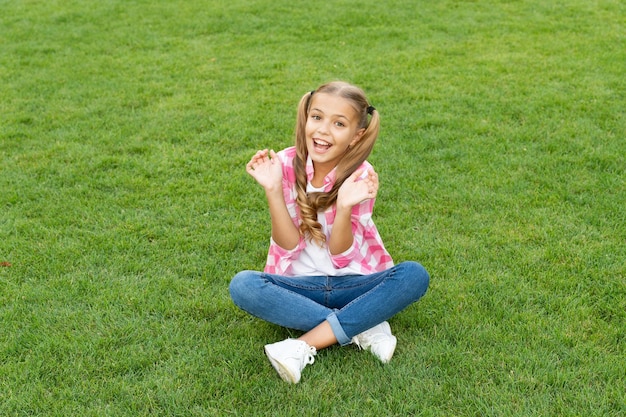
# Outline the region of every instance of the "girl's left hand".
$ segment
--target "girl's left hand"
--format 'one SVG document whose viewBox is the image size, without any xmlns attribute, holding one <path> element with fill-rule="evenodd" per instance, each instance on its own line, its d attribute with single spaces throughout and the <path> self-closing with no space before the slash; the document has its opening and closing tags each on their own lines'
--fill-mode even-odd
<svg viewBox="0 0 626 417">
<path fill-rule="evenodd" d="M 378 176 L 376 172 L 371 168 L 361 169 L 354 172 L 342 185 L 339 190 L 337 198 L 337 205 L 346 208 L 350 208 L 368 199 L 372 199 L 376 197 L 379 185 Z"/>
</svg>

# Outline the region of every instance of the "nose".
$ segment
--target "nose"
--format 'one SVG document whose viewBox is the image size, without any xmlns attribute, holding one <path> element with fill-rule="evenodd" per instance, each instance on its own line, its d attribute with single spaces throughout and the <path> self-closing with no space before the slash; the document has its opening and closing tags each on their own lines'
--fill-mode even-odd
<svg viewBox="0 0 626 417">
<path fill-rule="evenodd" d="M 319 134 L 328 135 L 330 131 L 329 122 L 324 120 L 319 123 L 318 128 L 317 130 Z"/>
</svg>

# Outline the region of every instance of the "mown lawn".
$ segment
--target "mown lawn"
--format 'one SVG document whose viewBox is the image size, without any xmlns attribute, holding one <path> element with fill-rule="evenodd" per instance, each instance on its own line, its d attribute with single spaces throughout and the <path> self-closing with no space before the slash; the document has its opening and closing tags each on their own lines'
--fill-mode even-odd
<svg viewBox="0 0 626 417">
<path fill-rule="evenodd" d="M 46 1 L 0 0 L 0 416 L 210 416 L 214 415 L 337 416 L 618 416 L 626 414 L 626 114 L 626 5 L 619 1 L 421 1 L 297 3 L 285 1 Z M 295 387 L 280 380 L 263 354 L 263 345 L 297 333 L 259 321 L 236 309 L 228 296 L 228 282 L 238 270 L 263 268 L 270 225 L 263 194 L 243 168 L 257 148 L 291 146 L 296 104 L 303 93 L 336 78 L 362 86 L 382 116 L 382 133 L 370 159 L 382 178 L 375 220 L 395 261 L 419 260 L 433 276 L 428 296 L 390 321 L 399 342 L 393 361 L 384 367 L 371 355 L 351 347 L 322 350 Z"/>
</svg>

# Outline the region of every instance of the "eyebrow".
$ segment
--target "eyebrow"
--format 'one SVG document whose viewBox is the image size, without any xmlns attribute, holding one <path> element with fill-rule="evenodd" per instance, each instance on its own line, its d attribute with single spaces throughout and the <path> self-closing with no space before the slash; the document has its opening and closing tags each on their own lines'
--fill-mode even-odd
<svg viewBox="0 0 626 417">
<path fill-rule="evenodd" d="M 350 121 L 350 118 L 342 114 L 336 114 L 331 116 L 343 118 L 349 121 Z M 322 113 L 325 114 L 321 109 L 317 108 L 311 108 L 310 111 L 317 111 Z"/>
</svg>

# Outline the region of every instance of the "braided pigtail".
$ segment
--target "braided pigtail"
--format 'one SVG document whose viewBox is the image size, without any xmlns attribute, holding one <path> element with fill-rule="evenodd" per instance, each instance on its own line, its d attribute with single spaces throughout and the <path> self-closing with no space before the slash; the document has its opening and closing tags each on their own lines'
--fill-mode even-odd
<svg viewBox="0 0 626 417">
<path fill-rule="evenodd" d="M 308 156 L 308 151 L 306 145 L 305 128 L 308 115 L 311 98 L 315 92 L 313 91 L 304 95 L 300 101 L 298 108 L 298 114 L 296 126 L 296 157 L 294 161 L 294 167 L 296 178 L 296 191 L 297 193 L 296 202 L 300 210 L 301 223 L 300 228 L 300 233 L 304 236 L 308 235 L 315 241 L 321 244 L 326 241 L 326 237 L 322 231 L 321 225 L 318 221 L 317 215 L 319 210 L 317 205 L 311 201 L 306 191 L 308 180 L 306 172 L 306 163 Z"/>
</svg>

